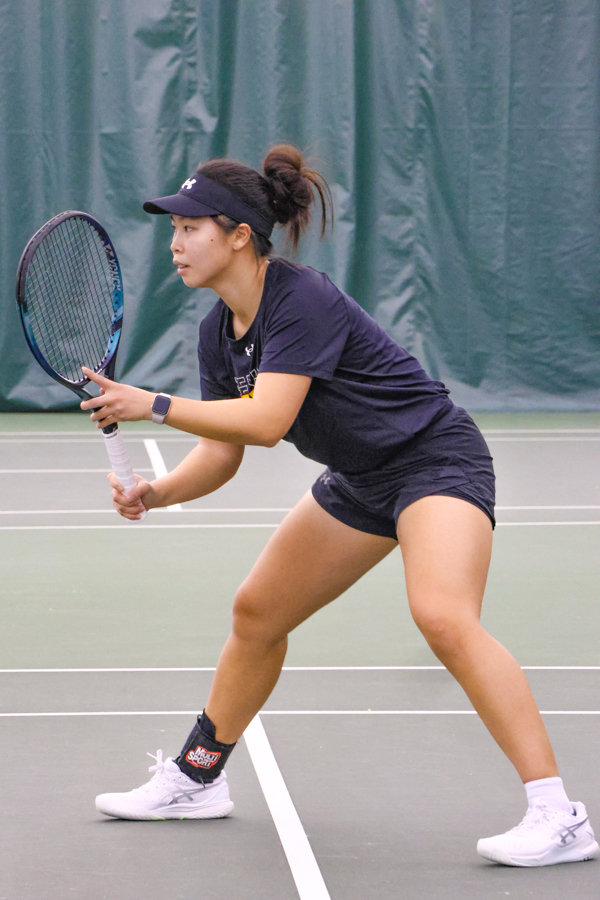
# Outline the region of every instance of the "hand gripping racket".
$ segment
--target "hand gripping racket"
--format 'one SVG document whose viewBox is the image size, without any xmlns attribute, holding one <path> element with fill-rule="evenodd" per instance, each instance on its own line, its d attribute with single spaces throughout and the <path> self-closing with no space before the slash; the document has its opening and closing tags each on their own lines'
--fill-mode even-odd
<svg viewBox="0 0 600 900">
<path fill-rule="evenodd" d="M 81 372 L 82 365 L 112 380 L 123 321 L 123 294 L 121 272 L 114 247 L 106 231 L 91 215 L 78 211 L 66 211 L 52 218 L 33 235 L 24 249 L 17 271 L 17 302 L 26 339 L 35 359 L 50 376 L 83 399 L 89 399 L 93 396 L 83 387 L 90 382 Z M 126 491 L 130 490 L 136 483 L 123 437 L 116 423 L 102 429 L 112 469 Z"/>
</svg>

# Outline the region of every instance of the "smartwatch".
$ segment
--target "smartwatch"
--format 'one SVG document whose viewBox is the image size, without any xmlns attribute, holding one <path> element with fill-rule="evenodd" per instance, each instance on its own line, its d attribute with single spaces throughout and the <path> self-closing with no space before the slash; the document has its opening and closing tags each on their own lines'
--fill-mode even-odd
<svg viewBox="0 0 600 900">
<path fill-rule="evenodd" d="M 166 416 L 168 414 L 172 400 L 171 395 L 164 393 L 158 393 L 156 396 L 152 406 L 152 422 L 156 424 L 163 424 Z"/>
</svg>

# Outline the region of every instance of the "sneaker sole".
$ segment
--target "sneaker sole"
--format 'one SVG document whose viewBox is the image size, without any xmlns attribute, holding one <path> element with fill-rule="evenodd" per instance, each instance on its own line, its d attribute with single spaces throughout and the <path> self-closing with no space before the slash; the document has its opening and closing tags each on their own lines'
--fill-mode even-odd
<svg viewBox="0 0 600 900">
<path fill-rule="evenodd" d="M 493 862 L 509 866 L 518 867 L 534 867 L 573 862 L 584 861 L 596 858 L 600 855 L 600 848 L 597 842 L 594 842 L 584 849 L 575 849 L 569 853 L 566 853 L 555 859 L 545 859 L 544 857 L 526 860 L 511 857 L 499 850 L 494 850 L 480 849 L 479 844 L 476 851 L 483 857 Z"/>
<path fill-rule="evenodd" d="M 212 819 L 226 817 L 230 815 L 234 808 L 233 802 L 228 802 L 196 809 L 189 809 L 182 814 L 173 809 L 165 808 L 151 811 L 143 808 L 123 810 L 96 805 L 97 810 L 104 815 L 125 820 L 142 821 L 159 821 L 193 819 Z"/>
</svg>

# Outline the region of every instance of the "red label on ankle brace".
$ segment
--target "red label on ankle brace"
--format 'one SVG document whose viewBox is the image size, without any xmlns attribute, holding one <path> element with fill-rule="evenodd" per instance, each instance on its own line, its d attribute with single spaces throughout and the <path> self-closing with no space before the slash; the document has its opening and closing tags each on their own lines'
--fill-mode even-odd
<svg viewBox="0 0 600 900">
<path fill-rule="evenodd" d="M 199 745 L 194 750 L 190 750 L 185 756 L 185 760 L 194 766 L 206 769 L 210 768 L 216 764 L 221 757 L 221 753 L 210 751 Z"/>
</svg>

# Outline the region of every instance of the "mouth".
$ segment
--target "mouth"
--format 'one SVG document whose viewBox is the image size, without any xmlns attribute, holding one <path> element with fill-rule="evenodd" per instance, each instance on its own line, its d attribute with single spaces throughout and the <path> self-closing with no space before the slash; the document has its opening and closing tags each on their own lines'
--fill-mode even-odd
<svg viewBox="0 0 600 900">
<path fill-rule="evenodd" d="M 177 273 L 181 275 L 182 274 L 190 267 L 188 265 L 174 260 L 174 265 L 178 266 L 177 267 Z"/>
</svg>

